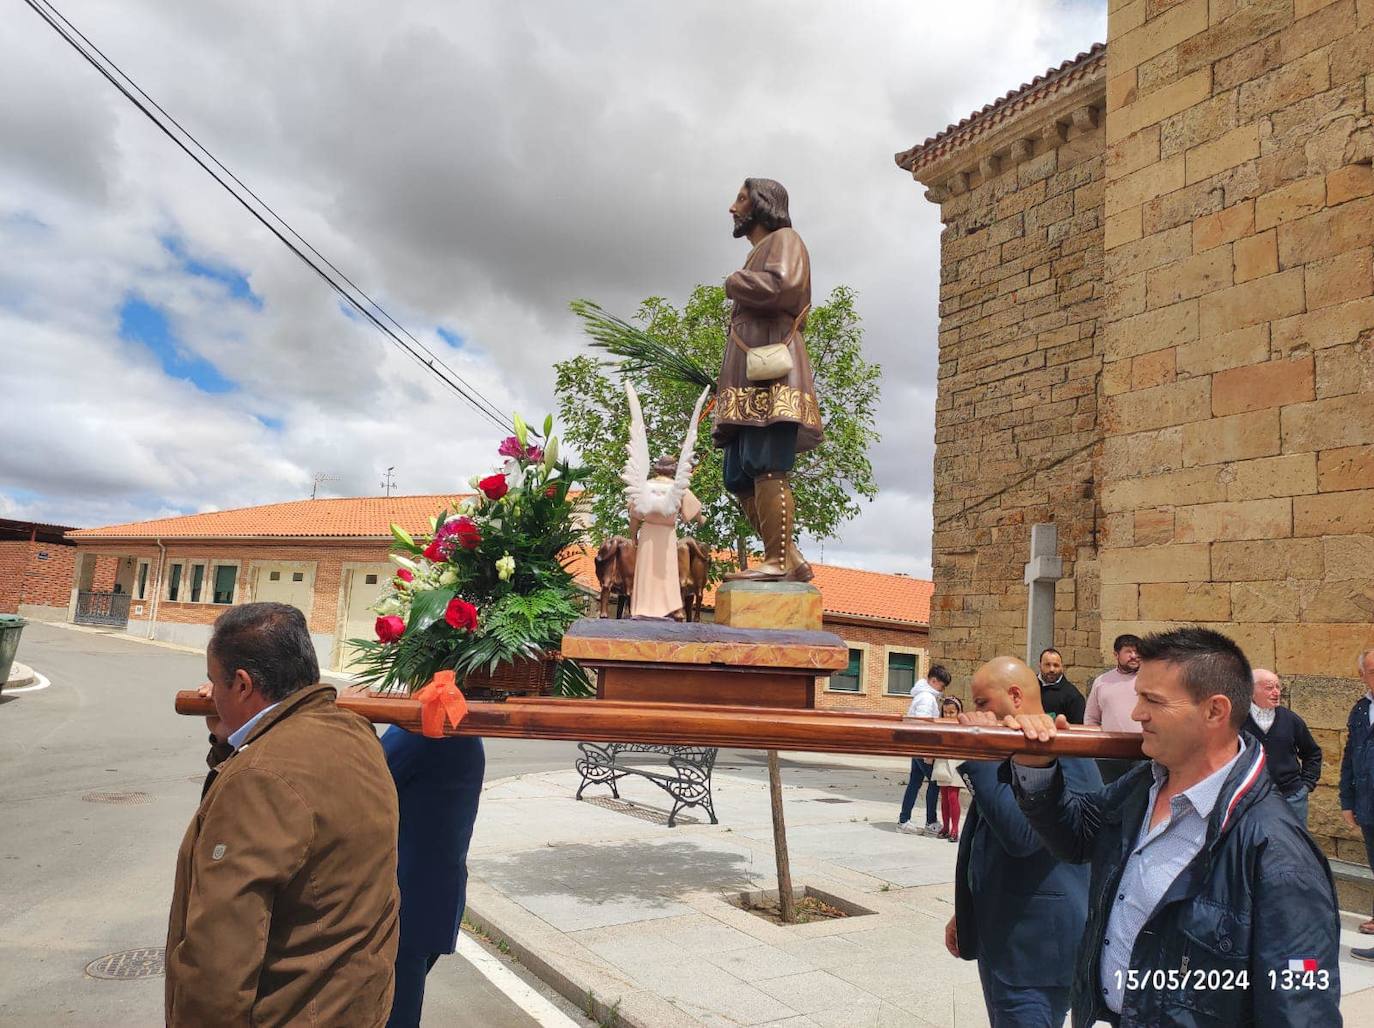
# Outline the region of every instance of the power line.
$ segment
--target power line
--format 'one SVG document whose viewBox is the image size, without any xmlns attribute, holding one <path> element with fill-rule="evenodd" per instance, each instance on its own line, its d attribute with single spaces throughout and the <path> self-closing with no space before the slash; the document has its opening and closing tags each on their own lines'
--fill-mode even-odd
<svg viewBox="0 0 1374 1028">
<path fill-rule="evenodd" d="M 25 0 L 26 4 L 156 126 L 339 295 L 383 333 L 405 354 L 432 373 L 498 428 L 508 428 L 507 420 L 493 404 L 437 355 L 430 350 L 306 239 L 215 156 L 47 0 Z M 182 133 L 202 153 L 250 196 L 308 250 L 326 265 L 383 317 L 408 337 L 411 344 L 402 339 L 319 266 L 215 171 L 144 104 L 130 89 L 136 92 Z M 73 38 L 73 33 L 99 57 L 99 61 Z"/>
</svg>

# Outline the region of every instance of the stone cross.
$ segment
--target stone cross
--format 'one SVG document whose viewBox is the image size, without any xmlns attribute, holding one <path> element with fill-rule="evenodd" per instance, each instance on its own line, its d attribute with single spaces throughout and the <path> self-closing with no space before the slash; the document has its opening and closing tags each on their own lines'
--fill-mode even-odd
<svg viewBox="0 0 1374 1028">
<path fill-rule="evenodd" d="M 1038 671 L 1038 660 L 1041 650 L 1054 645 L 1055 589 L 1054 583 L 1062 577 L 1062 560 L 1057 555 L 1057 530 L 1054 523 L 1032 525 L 1031 530 L 1030 560 L 1024 567 L 1024 581 L 1028 587 L 1026 662 L 1032 669 Z"/>
</svg>

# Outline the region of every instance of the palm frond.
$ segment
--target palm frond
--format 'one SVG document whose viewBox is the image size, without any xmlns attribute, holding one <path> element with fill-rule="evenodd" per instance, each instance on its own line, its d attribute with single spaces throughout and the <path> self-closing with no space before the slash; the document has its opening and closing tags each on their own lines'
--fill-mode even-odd
<svg viewBox="0 0 1374 1028">
<path fill-rule="evenodd" d="M 619 366 L 623 372 L 634 375 L 653 373 L 700 388 L 714 388 L 716 378 L 688 355 L 661 342 L 639 328 L 605 311 L 601 306 L 589 300 L 573 300 L 569 307 L 582 319 L 593 346 L 620 358 Z"/>
</svg>

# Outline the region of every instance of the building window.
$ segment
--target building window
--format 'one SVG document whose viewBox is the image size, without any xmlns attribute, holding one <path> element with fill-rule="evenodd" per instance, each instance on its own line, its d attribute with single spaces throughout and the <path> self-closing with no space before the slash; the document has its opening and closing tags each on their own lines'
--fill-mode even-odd
<svg viewBox="0 0 1374 1028">
<path fill-rule="evenodd" d="M 138 566 L 136 585 L 136 597 L 140 600 L 146 599 L 147 589 L 147 584 L 150 567 L 149 562 L 145 561 L 141 561 Z"/>
<path fill-rule="evenodd" d="M 237 568 L 233 565 L 217 565 L 214 570 L 213 587 L 213 604 L 232 604 L 234 600 L 234 593 Z"/>
<path fill-rule="evenodd" d="M 177 602 L 180 590 L 182 571 L 182 564 L 172 564 L 169 568 L 169 574 L 167 590 L 167 597 L 168 601 Z"/>
<path fill-rule="evenodd" d="M 917 659 L 916 654 L 889 651 L 887 659 L 888 665 L 886 691 L 888 695 L 909 695 L 916 681 Z"/>
<path fill-rule="evenodd" d="M 201 602 L 201 597 L 205 574 L 205 564 L 192 564 L 190 569 L 189 602 Z"/>
<path fill-rule="evenodd" d="M 849 660 L 848 667 L 842 672 L 830 675 L 828 687 L 830 691 L 857 693 L 862 692 L 862 674 L 863 650 L 852 648 L 848 650 Z"/>
<path fill-rule="evenodd" d="M 378 581 L 378 575 L 374 574 L 367 574 L 365 577 L 365 584 L 370 585 L 375 585 Z"/>
<path fill-rule="evenodd" d="M 303 582 L 304 576 L 304 572 L 292 572 L 292 582 Z"/>
<path fill-rule="evenodd" d="M 269 580 L 274 582 L 280 580 L 281 571 L 271 571 L 269 575 Z"/>
</svg>

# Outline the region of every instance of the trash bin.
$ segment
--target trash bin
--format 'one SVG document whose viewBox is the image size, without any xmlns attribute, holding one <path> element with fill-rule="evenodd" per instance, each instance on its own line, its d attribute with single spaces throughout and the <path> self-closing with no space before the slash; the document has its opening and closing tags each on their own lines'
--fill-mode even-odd
<svg viewBox="0 0 1374 1028">
<path fill-rule="evenodd" d="M 0 692 L 3 691 L 4 684 L 9 678 L 16 655 L 22 630 L 27 621 L 17 615 L 0 614 Z"/>
</svg>

